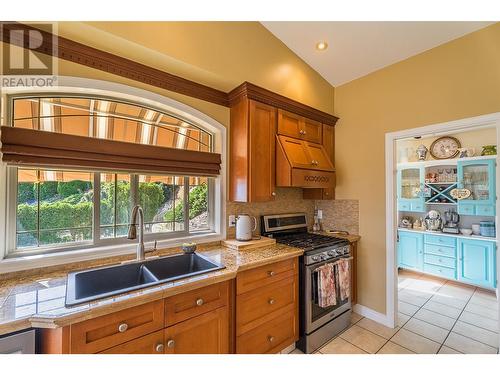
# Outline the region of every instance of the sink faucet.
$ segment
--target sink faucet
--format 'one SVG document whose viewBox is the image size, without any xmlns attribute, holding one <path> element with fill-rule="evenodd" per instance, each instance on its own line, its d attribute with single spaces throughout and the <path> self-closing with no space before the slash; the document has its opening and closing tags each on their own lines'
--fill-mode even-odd
<svg viewBox="0 0 500 375">
<path fill-rule="evenodd" d="M 137 225 L 139 226 L 139 232 L 137 248 L 136 253 L 136 260 L 145 260 L 145 249 L 143 237 L 144 235 L 144 216 L 142 207 L 140 205 L 136 205 L 133 209 L 131 215 L 131 222 L 129 226 L 128 234 L 127 238 L 132 240 L 137 238 Z M 139 223 L 137 224 L 137 219 L 137 215 L 139 215 Z"/>
</svg>

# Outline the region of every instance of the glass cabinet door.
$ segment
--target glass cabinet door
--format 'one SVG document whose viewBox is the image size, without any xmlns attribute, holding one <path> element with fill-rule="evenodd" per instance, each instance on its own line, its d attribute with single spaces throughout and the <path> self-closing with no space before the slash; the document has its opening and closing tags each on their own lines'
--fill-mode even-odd
<svg viewBox="0 0 500 375">
<path fill-rule="evenodd" d="M 405 199 L 415 199 L 420 198 L 421 182 L 421 170 L 418 168 L 410 168 L 406 169 L 402 169 L 400 172 L 400 198 Z"/>
<path fill-rule="evenodd" d="M 461 183 L 462 187 L 471 191 L 471 196 L 466 200 L 483 201 L 490 201 L 492 197 L 491 196 L 494 192 L 491 185 L 492 183 L 491 168 L 489 164 L 468 164 L 462 166 Z"/>
</svg>

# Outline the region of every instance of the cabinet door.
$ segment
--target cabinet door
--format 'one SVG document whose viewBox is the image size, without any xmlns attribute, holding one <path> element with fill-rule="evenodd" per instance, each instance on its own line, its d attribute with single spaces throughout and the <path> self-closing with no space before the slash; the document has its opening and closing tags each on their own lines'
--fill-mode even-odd
<svg viewBox="0 0 500 375">
<path fill-rule="evenodd" d="M 229 326 L 228 311 L 227 306 L 217 309 L 180 323 L 165 329 L 165 340 L 166 344 L 165 349 L 165 354 L 227 354 L 229 351 Z"/>
<path fill-rule="evenodd" d="M 322 142 L 322 125 L 320 122 L 312 120 L 307 118 L 303 118 L 302 131 L 303 139 L 307 141 L 316 143 L 321 144 Z"/>
<path fill-rule="evenodd" d="M 301 131 L 303 127 L 302 122 L 302 117 L 296 114 L 279 109 L 278 110 L 278 133 L 281 134 L 297 138 L 301 138 Z"/>
<path fill-rule="evenodd" d="M 410 167 L 398 169 L 397 177 L 398 191 L 398 202 L 399 210 L 418 212 L 424 212 L 425 208 L 424 199 L 421 193 L 421 189 L 424 181 L 424 175 L 423 168 L 419 167 Z"/>
<path fill-rule="evenodd" d="M 250 139 L 250 156 L 248 165 L 250 169 L 249 186 L 250 194 L 249 201 L 256 202 L 273 200 L 275 196 L 275 145 L 276 123 L 276 108 L 254 101 L 250 101 L 249 125 Z"/>
<path fill-rule="evenodd" d="M 398 245 L 399 261 L 399 266 L 403 268 L 413 269 L 418 270 L 422 270 L 423 266 L 423 234 L 406 232 L 399 232 L 399 241 Z"/>
<path fill-rule="evenodd" d="M 471 197 L 458 201 L 458 207 L 459 213 L 463 214 L 487 216 L 495 216 L 496 193 L 495 174 L 495 159 L 487 159 L 485 160 L 463 161 L 457 161 L 458 187 L 467 189 L 471 191 Z"/>
<path fill-rule="evenodd" d="M 332 171 L 333 166 L 328 155 L 322 145 L 308 142 L 303 142 L 310 157 L 312 163 L 315 163 L 309 168 L 312 169 Z"/>
<path fill-rule="evenodd" d="M 494 288 L 496 285 L 495 278 L 496 280 L 496 246 L 494 242 L 477 240 L 463 239 L 458 239 L 459 269 L 458 276 L 460 281 L 490 288 Z"/>
<path fill-rule="evenodd" d="M 303 141 L 279 135 L 281 145 L 283 148 L 290 163 L 291 163 L 292 167 L 309 169 L 312 167 L 311 158 L 307 150 L 304 146 Z"/>
<path fill-rule="evenodd" d="M 104 351 L 99 354 L 164 354 L 164 345 L 163 340 L 164 332 L 165 331 L 161 330 L 156 332 L 133 340 Z"/>
</svg>

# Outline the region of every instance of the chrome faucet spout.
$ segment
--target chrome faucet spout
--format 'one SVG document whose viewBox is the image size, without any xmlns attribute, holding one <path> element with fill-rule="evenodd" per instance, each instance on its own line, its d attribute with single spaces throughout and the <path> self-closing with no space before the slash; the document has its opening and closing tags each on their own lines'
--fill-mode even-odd
<svg viewBox="0 0 500 375">
<path fill-rule="evenodd" d="M 136 257 L 137 260 L 145 260 L 145 255 L 144 238 L 143 240 L 144 232 L 144 216 L 142 207 L 140 205 L 136 205 L 133 209 L 131 215 L 131 224 L 130 222 L 127 238 L 132 240 L 138 238 L 138 242 L 137 246 Z M 137 237 L 137 226 L 139 226 L 139 233 Z M 138 220 L 136 219 L 138 215 Z"/>
</svg>

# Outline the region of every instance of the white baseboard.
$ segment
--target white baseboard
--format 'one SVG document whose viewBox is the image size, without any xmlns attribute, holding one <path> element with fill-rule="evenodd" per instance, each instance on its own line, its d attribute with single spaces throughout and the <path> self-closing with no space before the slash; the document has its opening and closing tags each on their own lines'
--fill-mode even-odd
<svg viewBox="0 0 500 375">
<path fill-rule="evenodd" d="M 353 311 L 358 314 L 390 328 L 391 328 L 390 320 L 388 316 L 386 315 L 359 304 L 357 304 L 353 306 Z"/>
</svg>

